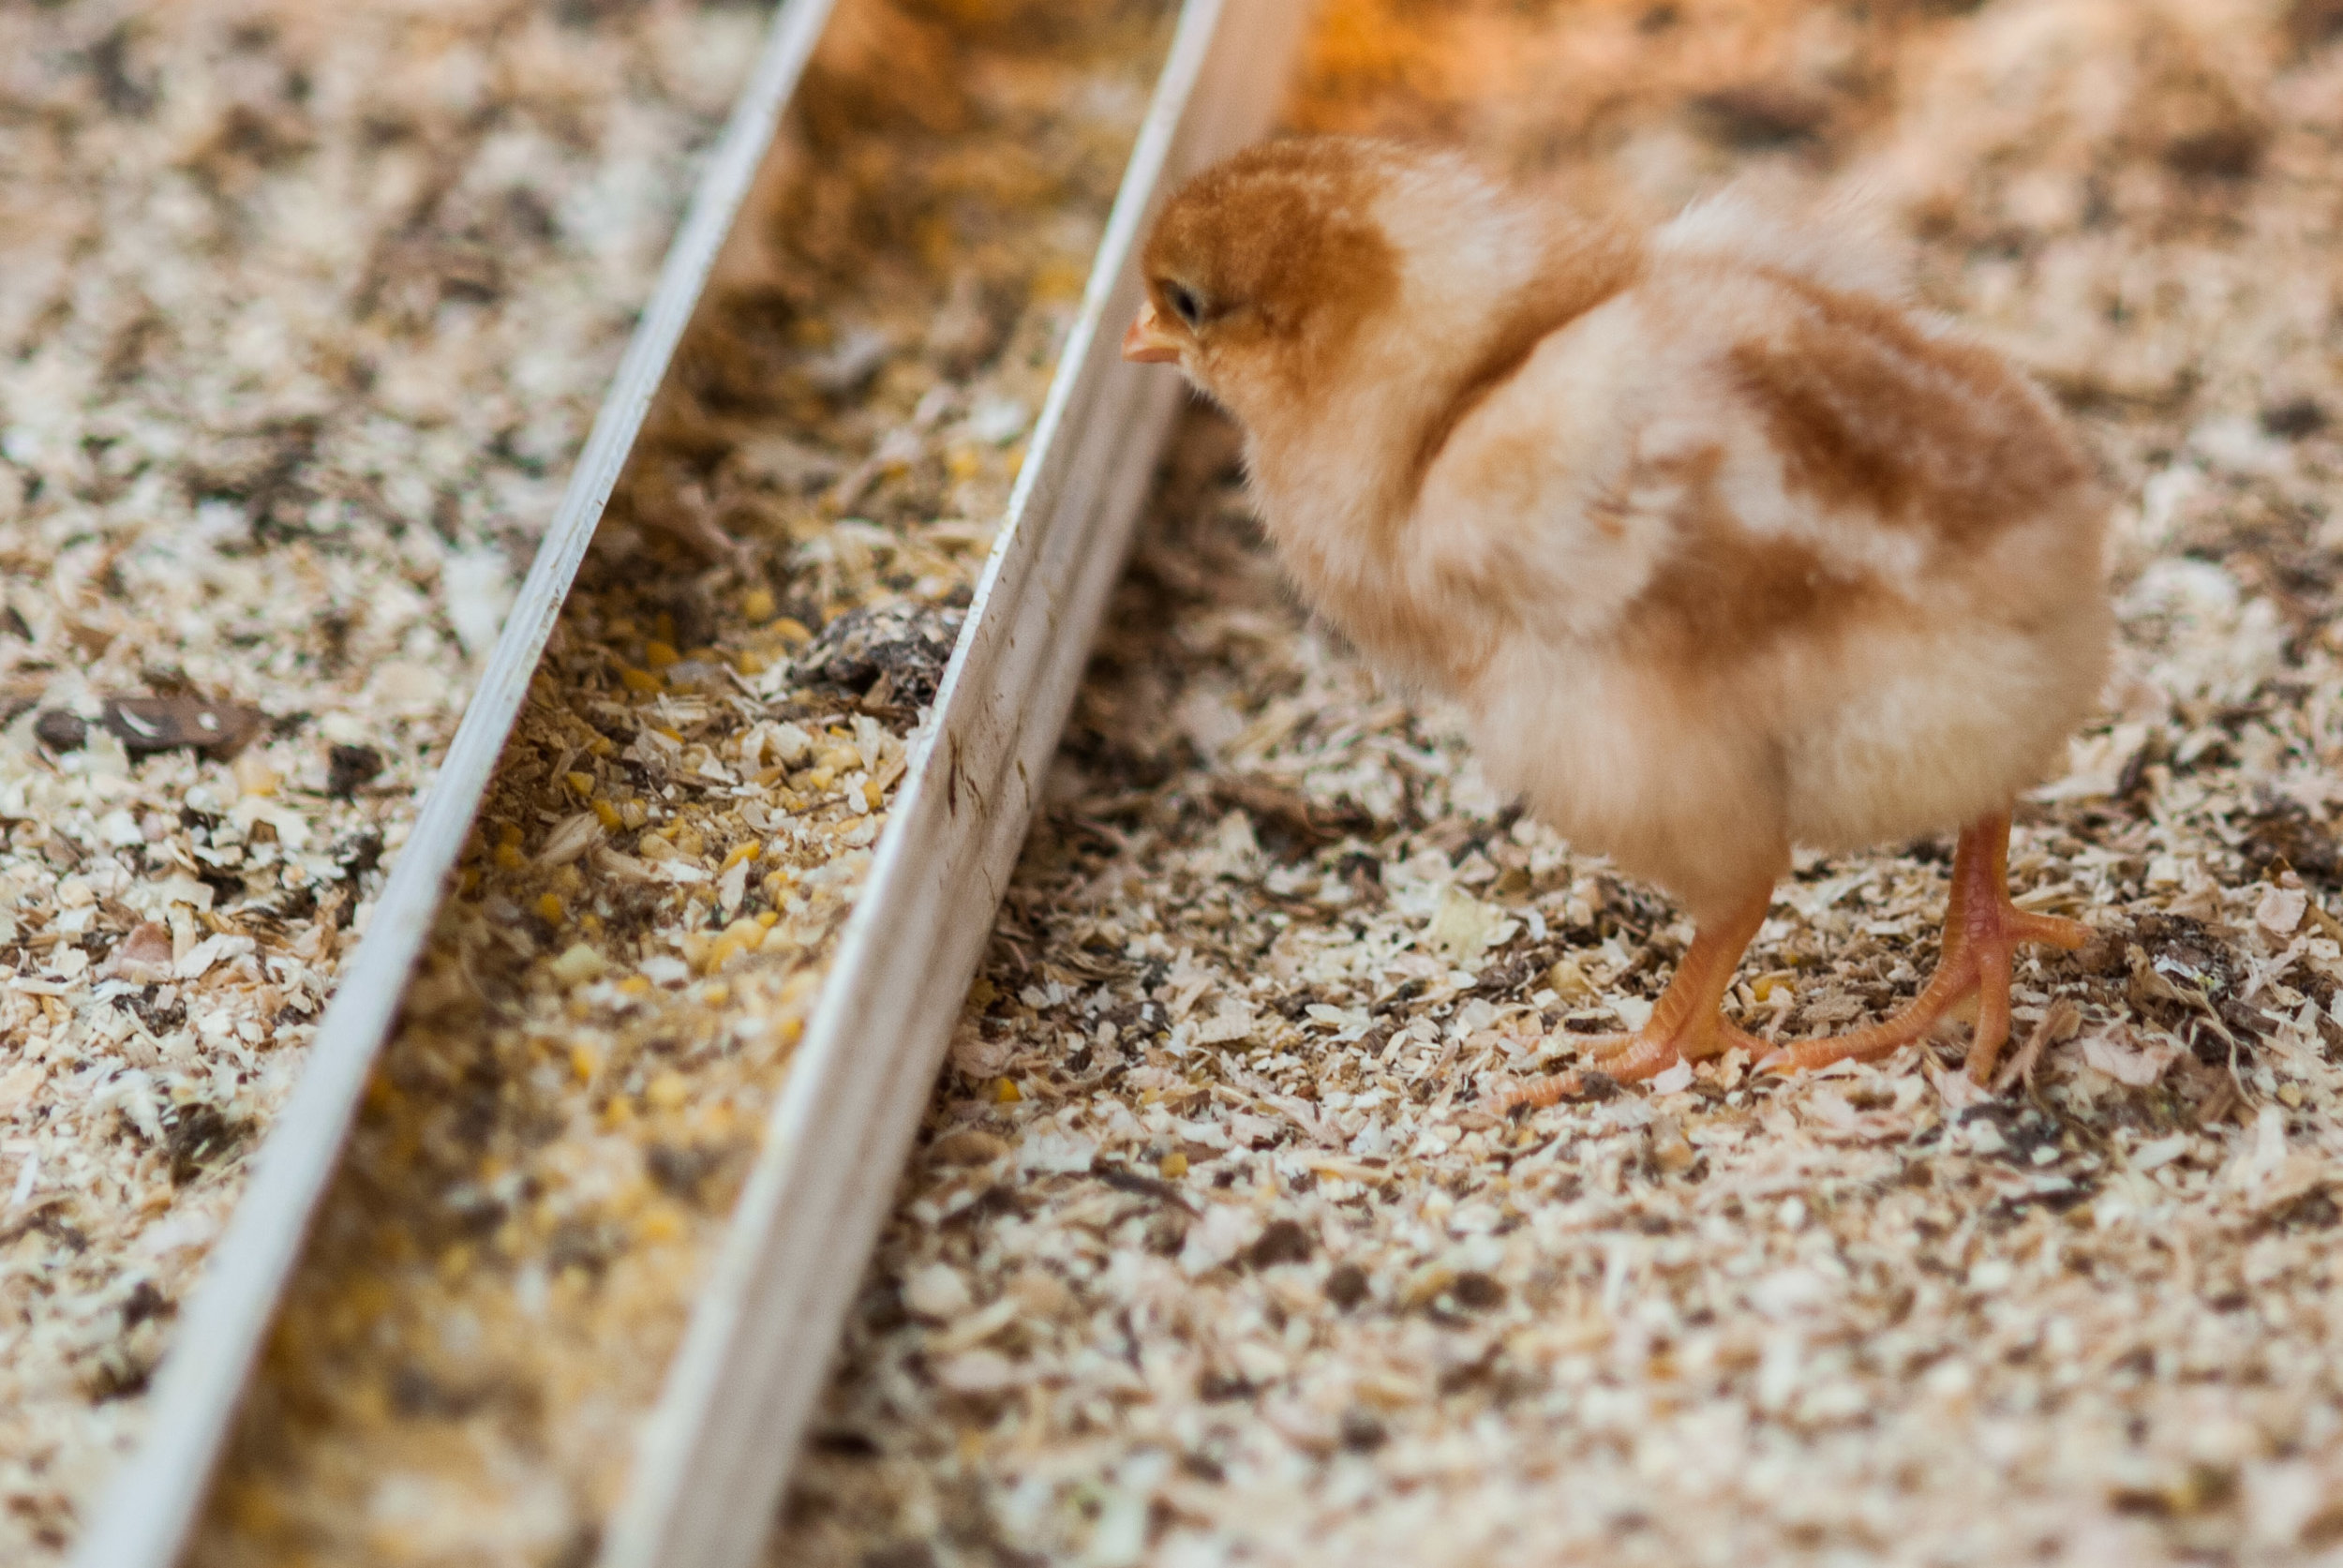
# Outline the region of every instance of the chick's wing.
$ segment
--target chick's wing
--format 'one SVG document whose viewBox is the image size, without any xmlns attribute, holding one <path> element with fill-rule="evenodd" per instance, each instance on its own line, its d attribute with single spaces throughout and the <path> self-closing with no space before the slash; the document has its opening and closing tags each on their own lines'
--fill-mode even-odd
<svg viewBox="0 0 2343 1568">
<path fill-rule="evenodd" d="M 1434 591 L 1506 608 L 1532 635 L 1569 638 L 1599 635 L 1641 593 L 1676 545 L 1681 515 L 1694 502 L 1702 455 L 1721 446 L 1736 410 L 1715 396 L 1714 379 L 1674 336 L 1657 331 L 1646 305 L 1632 292 L 1613 299 L 1543 339 L 1518 366 L 1477 394 L 1425 465 L 1407 536 L 1416 577 Z"/>
</svg>

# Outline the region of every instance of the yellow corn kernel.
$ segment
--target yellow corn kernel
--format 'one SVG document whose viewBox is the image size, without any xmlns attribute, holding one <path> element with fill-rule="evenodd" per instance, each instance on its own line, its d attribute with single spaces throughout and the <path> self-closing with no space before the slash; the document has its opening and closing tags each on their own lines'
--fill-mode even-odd
<svg viewBox="0 0 2343 1568">
<path fill-rule="evenodd" d="M 760 624 L 772 619 L 779 608 L 772 593 L 765 588 L 753 588 L 743 594 L 740 604 L 740 611 L 744 618 L 754 624 Z"/>
<path fill-rule="evenodd" d="M 813 635 L 803 623 L 785 616 L 775 619 L 768 629 L 782 638 L 786 643 L 793 647 L 810 641 Z"/>
<path fill-rule="evenodd" d="M 622 1096 L 613 1096 L 604 1108 L 601 1120 L 605 1128 L 614 1130 L 624 1127 L 634 1122 L 634 1114 L 632 1103 Z"/>
<path fill-rule="evenodd" d="M 263 798 L 275 795 L 281 782 L 277 774 L 258 753 L 246 752 L 236 758 L 231 769 L 241 791 L 246 797 Z"/>
<path fill-rule="evenodd" d="M 517 847 L 523 843 L 523 833 L 517 825 L 507 823 L 499 825 L 497 835 L 498 844 Z"/>
<path fill-rule="evenodd" d="M 947 451 L 946 459 L 947 471 L 950 478 L 957 481 L 972 478 L 981 470 L 982 464 L 980 454 L 974 446 L 964 443 L 956 443 Z"/>
<path fill-rule="evenodd" d="M 932 215 L 918 225 L 913 235 L 913 241 L 922 261 L 932 271 L 942 272 L 948 269 L 955 253 L 957 242 L 953 227 L 937 216 Z"/>
<path fill-rule="evenodd" d="M 664 683 L 658 675 L 620 664 L 618 667 L 619 678 L 623 687 L 632 692 L 643 694 L 656 694 L 664 689 Z"/>
<path fill-rule="evenodd" d="M 548 977 L 564 987 L 574 987 L 589 983 L 608 971 L 610 966 L 605 957 L 587 942 L 577 941 L 569 944 L 547 966 Z"/>
<path fill-rule="evenodd" d="M 289 1517 L 272 1486 L 253 1483 L 233 1484 L 222 1489 L 222 1501 L 227 1517 L 241 1535 L 250 1540 L 269 1540 L 287 1529 Z"/>
<path fill-rule="evenodd" d="M 659 1074 L 644 1088 L 645 1102 L 660 1110 L 674 1110 L 682 1105 L 688 1097 L 688 1083 L 680 1074 L 671 1069 Z"/>
<path fill-rule="evenodd" d="M 615 753 L 617 747 L 607 737 L 596 732 L 587 743 L 585 748 L 588 754 L 598 758 L 607 758 Z"/>
<path fill-rule="evenodd" d="M 1163 1157 L 1159 1162 L 1159 1172 L 1164 1178 L 1176 1180 L 1187 1174 L 1189 1161 L 1185 1152 L 1175 1151 Z"/>
<path fill-rule="evenodd" d="M 681 656 L 676 649 L 666 642 L 652 639 L 645 645 L 645 664 L 653 671 L 659 671 L 680 662 Z"/>
<path fill-rule="evenodd" d="M 640 829 L 648 820 L 648 810 L 639 799 L 628 799 L 620 804 L 619 809 L 623 827 L 630 830 Z"/>
<path fill-rule="evenodd" d="M 481 884 L 481 872 L 476 863 L 466 867 L 463 872 L 460 883 L 460 893 L 468 899 L 478 896 Z"/>
<path fill-rule="evenodd" d="M 370 1277 L 352 1283 L 345 1296 L 345 1305 L 355 1321 L 363 1326 L 369 1326 L 389 1311 L 392 1304 L 392 1292 L 387 1281 L 380 1277 Z"/>
<path fill-rule="evenodd" d="M 549 884 L 553 890 L 566 899 L 575 897 L 584 889 L 584 876 L 575 863 L 556 867 L 549 876 Z"/>
<path fill-rule="evenodd" d="M 622 825 L 622 816 L 619 807 L 605 798 L 596 796 L 590 802 L 591 809 L 606 831 L 619 831 Z"/>
<path fill-rule="evenodd" d="M 671 1206 L 663 1204 L 649 1210 L 637 1220 L 635 1228 L 638 1238 L 647 1243 L 661 1243 L 674 1240 L 683 1232 L 682 1222 Z"/>
<path fill-rule="evenodd" d="M 1015 1083 L 1005 1077 L 998 1080 L 994 1085 L 993 1098 L 997 1103 L 1007 1104 L 1022 1101 L 1024 1098 Z"/>
<path fill-rule="evenodd" d="M 723 1007 L 731 999 L 731 990 L 727 983 L 714 980 L 703 988 L 702 1000 L 710 1007 Z"/>
<path fill-rule="evenodd" d="M 835 772 L 828 767 L 817 767 L 808 770 L 803 776 L 802 782 L 806 789 L 816 794 L 828 790 L 835 781 Z"/>
<path fill-rule="evenodd" d="M 758 912 L 754 918 L 757 924 L 769 931 L 778 923 L 779 915 L 770 909 Z"/>
<path fill-rule="evenodd" d="M 713 975 L 721 971 L 727 963 L 740 954 L 743 949 L 741 944 L 728 937 L 720 937 L 709 948 L 703 967 L 706 974 Z"/>
<path fill-rule="evenodd" d="M 493 862 L 498 869 L 508 873 L 520 871 L 526 864 L 525 856 L 515 844 L 506 843 L 498 845 L 492 856 Z"/>
<path fill-rule="evenodd" d="M 599 916 L 589 911 L 581 915 L 578 919 L 579 928 L 589 936 L 599 937 L 604 932 L 604 923 Z"/>
<path fill-rule="evenodd" d="M 583 1043 L 573 1044 L 570 1053 L 570 1063 L 573 1074 L 580 1083 L 590 1082 L 600 1066 L 598 1053 L 589 1045 Z"/>
<path fill-rule="evenodd" d="M 639 975 L 632 975 L 619 982 L 617 989 L 622 993 L 632 996 L 640 996 L 649 994 L 651 990 L 651 983 L 647 977 Z"/>
<path fill-rule="evenodd" d="M 548 892 L 540 896 L 535 904 L 536 912 L 547 921 L 558 925 L 563 922 L 567 916 L 567 909 L 559 894 Z"/>
<path fill-rule="evenodd" d="M 862 788 L 862 795 L 868 811 L 874 812 L 879 810 L 884 800 L 884 792 L 875 781 L 866 779 Z"/>
<path fill-rule="evenodd" d="M 792 1017 L 783 1021 L 775 1030 L 776 1037 L 783 1046 L 794 1046 L 802 1037 L 804 1030 L 804 1021 L 800 1018 Z"/>
<path fill-rule="evenodd" d="M 590 797 L 593 792 L 594 781 L 591 775 L 585 772 L 573 770 L 565 774 L 564 782 L 571 790 L 581 798 Z"/>
<path fill-rule="evenodd" d="M 352 1382 L 345 1396 L 350 1423 L 358 1429 L 370 1429 L 386 1424 L 390 1416 L 391 1403 L 387 1390 L 378 1381 L 368 1380 Z"/>
<path fill-rule="evenodd" d="M 1037 298 L 1071 301 L 1080 297 L 1086 280 L 1086 271 L 1081 264 L 1064 258 L 1057 258 L 1046 262 L 1035 272 L 1031 285 Z"/>
<path fill-rule="evenodd" d="M 720 871 L 729 871 L 733 867 L 758 855 L 762 847 L 755 840 L 750 840 L 735 846 L 724 859 Z"/>
<path fill-rule="evenodd" d="M 734 658 L 734 668 L 744 677 L 754 677 L 765 673 L 769 666 L 764 658 L 752 650 L 742 650 Z"/>
</svg>

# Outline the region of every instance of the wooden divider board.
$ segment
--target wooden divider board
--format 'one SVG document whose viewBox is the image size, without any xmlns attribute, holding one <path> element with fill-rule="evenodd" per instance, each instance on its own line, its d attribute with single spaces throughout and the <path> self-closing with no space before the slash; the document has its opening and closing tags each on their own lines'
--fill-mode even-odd
<svg viewBox="0 0 2343 1568">
<path fill-rule="evenodd" d="M 1010 506 L 857 905 L 655 1414 L 645 1429 L 631 1494 L 605 1538 L 602 1568 L 746 1568 L 765 1541 L 814 1399 L 1029 825 L 1043 779 L 1184 389 L 1171 371 L 1120 361 L 1119 337 L 1142 298 L 1135 255 L 1166 187 L 1262 133 L 1276 110 L 1301 35 L 1302 0 L 1187 0 Z"/>
<path fill-rule="evenodd" d="M 601 1554 L 605 1565 L 747 1564 L 765 1538 L 801 1430 L 1026 829 L 1089 645 L 1181 395 L 1172 375 L 1118 362 L 1119 328 L 1140 301 L 1134 253 L 1164 187 L 1258 135 L 1274 111 L 1300 33 L 1305 0 L 1188 0 L 995 547 L 748 1184 L 642 1441 L 632 1488 Z M 75 1554 L 76 1568 L 168 1568 L 182 1554 L 256 1362 L 470 828 L 570 586 L 723 246 L 828 19 L 834 0 L 785 0 L 703 176 L 534 561 L 282 1113 L 256 1158 L 249 1186 L 206 1265 L 157 1380 L 147 1438 L 111 1485 Z"/>
</svg>

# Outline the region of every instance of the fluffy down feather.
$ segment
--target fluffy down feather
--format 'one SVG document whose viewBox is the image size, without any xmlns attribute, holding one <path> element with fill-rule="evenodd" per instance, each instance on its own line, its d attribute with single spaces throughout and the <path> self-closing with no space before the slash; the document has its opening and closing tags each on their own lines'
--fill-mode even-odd
<svg viewBox="0 0 2343 1568">
<path fill-rule="evenodd" d="M 2105 505 L 2084 455 L 2048 400 L 1993 353 L 1905 307 L 1894 252 L 1850 212 L 1793 225 L 1739 194 L 1706 202 L 1649 234 L 1604 228 L 1495 184 L 1455 157 L 1359 140 L 1270 142 L 1206 173 L 1168 202 L 1143 259 L 1151 293 L 1126 350 L 1178 365 L 1245 426 L 1254 497 L 1271 539 L 1307 599 L 1392 676 L 1461 700 L 1488 773 L 1571 839 L 1678 895 L 1706 927 L 1729 922 L 1785 868 L 1793 843 L 1838 851 L 1991 818 L 2044 772 L 2101 685 L 2111 624 L 2099 567 Z"/>
</svg>

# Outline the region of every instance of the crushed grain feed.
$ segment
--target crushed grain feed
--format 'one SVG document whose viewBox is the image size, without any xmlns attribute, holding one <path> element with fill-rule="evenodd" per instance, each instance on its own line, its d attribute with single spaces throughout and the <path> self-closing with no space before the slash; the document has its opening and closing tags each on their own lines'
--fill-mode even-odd
<svg viewBox="0 0 2343 1568">
<path fill-rule="evenodd" d="M 52 1562 L 142 1426 L 148 1372 L 303 1059 L 313 1025 L 394 859 L 665 247 L 694 155 L 720 126 L 763 19 L 727 7 L 213 3 L 150 7 L 79 0 L 0 11 L 0 1561 Z"/>
<path fill-rule="evenodd" d="M 847 4 L 841 7 L 549 645 L 269 1351 L 193 1557 L 203 1564 L 301 1561 L 565 1563 L 585 1561 L 627 1480 L 638 1423 L 650 1409 L 905 768 L 905 741 L 935 690 L 1057 359 L 1169 37 L 1170 6 Z"/>
</svg>

